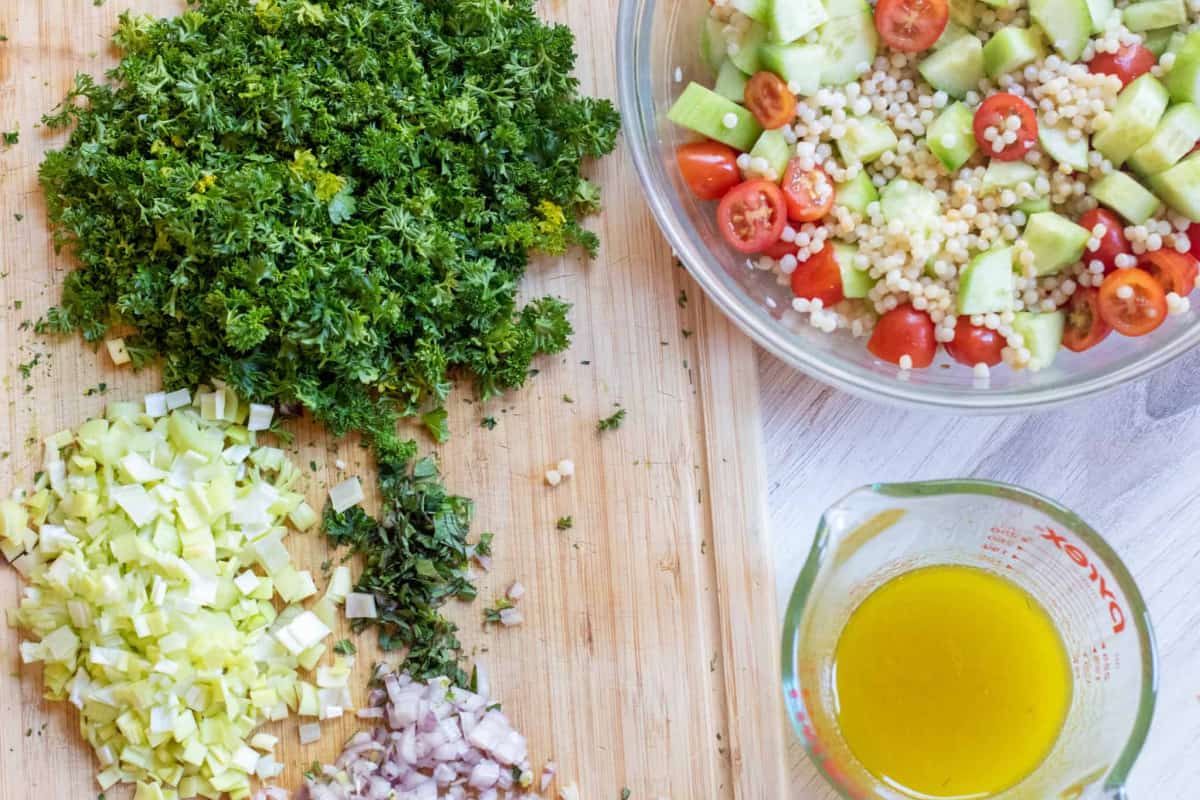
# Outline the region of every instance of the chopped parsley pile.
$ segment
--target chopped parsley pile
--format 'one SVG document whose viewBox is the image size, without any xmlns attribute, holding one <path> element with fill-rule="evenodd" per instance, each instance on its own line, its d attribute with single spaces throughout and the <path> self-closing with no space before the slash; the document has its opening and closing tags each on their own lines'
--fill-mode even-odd
<svg viewBox="0 0 1200 800">
<path fill-rule="evenodd" d="M 515 291 L 532 252 L 560 254 L 577 245 L 594 254 L 598 240 L 578 220 L 599 206 L 599 190 L 580 176 L 581 161 L 611 152 L 620 121 L 610 102 L 578 96 L 571 31 L 538 21 L 531 0 L 203 0 L 179 17 L 160 20 L 125 14 L 113 39 L 124 55 L 104 85 L 82 75 L 50 126 L 74 128 L 65 148 L 48 154 L 40 172 L 57 241 L 79 260 L 47 322 L 98 343 L 120 328 L 135 366 L 161 362 L 168 387 L 190 386 L 217 378 L 255 402 L 302 406 L 336 435 L 358 430 L 373 447 L 384 479 L 385 521 L 337 517 L 326 520 L 335 543 L 350 543 L 378 566 L 364 575 L 361 590 L 389 593 L 383 644 L 421 646 L 420 676 L 456 670 L 454 627 L 428 608 L 448 596 L 461 596 L 467 519 L 460 500 L 445 492 L 426 466 L 409 469 L 417 446 L 397 434 L 398 417 L 421 414 L 438 439 L 444 435 L 442 409 L 456 372 L 471 375 L 484 399 L 524 383 L 535 355 L 564 350 L 571 334 L 565 303 L 547 296 L 518 307 Z M 395 564 L 386 554 L 429 555 Z"/>
</svg>

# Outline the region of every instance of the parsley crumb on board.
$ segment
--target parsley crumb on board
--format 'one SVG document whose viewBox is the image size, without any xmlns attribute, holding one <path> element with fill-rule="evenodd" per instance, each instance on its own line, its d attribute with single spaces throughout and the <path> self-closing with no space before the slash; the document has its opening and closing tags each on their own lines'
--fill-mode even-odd
<svg viewBox="0 0 1200 800">
<path fill-rule="evenodd" d="M 597 424 L 598 431 L 601 432 L 619 429 L 626 416 L 626 409 L 620 408 L 610 416 L 600 420 Z"/>
<path fill-rule="evenodd" d="M 570 530 L 573 526 L 573 517 L 569 515 L 558 518 L 556 525 L 557 530 L 561 531 Z"/>
</svg>

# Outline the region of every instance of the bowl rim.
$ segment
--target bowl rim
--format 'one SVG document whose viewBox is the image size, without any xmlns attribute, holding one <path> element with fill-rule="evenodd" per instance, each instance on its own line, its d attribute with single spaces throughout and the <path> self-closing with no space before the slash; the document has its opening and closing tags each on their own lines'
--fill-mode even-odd
<svg viewBox="0 0 1200 800">
<path fill-rule="evenodd" d="M 900 406 L 984 414 L 1048 409 L 1106 392 L 1139 379 L 1171 363 L 1200 343 L 1200 324 L 1123 366 L 1084 380 L 1072 380 L 1048 386 L 959 392 L 948 392 L 877 374 L 853 365 L 826 359 L 799 346 L 786 327 L 768 315 L 738 287 L 730 287 L 720 278 L 726 272 L 691 232 L 694 226 L 677 212 L 666 192 L 661 192 L 654 171 L 656 156 L 650 151 L 658 130 L 651 92 L 639 92 L 639 82 L 651 79 L 639 67 L 639 59 L 648 57 L 640 42 L 648 40 L 655 0 L 620 0 L 616 46 L 618 98 L 623 118 L 623 128 L 643 191 L 658 226 L 682 263 L 718 309 L 763 349 L 786 364 L 836 388 L 866 399 L 883 400 Z"/>
</svg>

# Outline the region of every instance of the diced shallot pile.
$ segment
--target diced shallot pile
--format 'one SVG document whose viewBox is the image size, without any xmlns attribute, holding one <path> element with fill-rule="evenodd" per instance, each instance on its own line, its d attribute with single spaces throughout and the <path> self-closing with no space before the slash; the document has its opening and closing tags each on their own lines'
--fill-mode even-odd
<svg viewBox="0 0 1200 800">
<path fill-rule="evenodd" d="M 372 731 L 361 731 L 351 738 L 334 765 L 325 767 L 321 776 L 308 780 L 296 800 L 469 800 L 530 800 L 537 797 L 529 764 L 526 741 L 490 699 L 483 679 L 477 693 L 452 686 L 447 678 L 437 678 L 426 683 L 415 680 L 406 673 L 396 674 L 383 665 L 379 673 L 384 688 L 372 690 L 369 707 L 358 711 L 360 717 L 384 722 Z"/>
</svg>

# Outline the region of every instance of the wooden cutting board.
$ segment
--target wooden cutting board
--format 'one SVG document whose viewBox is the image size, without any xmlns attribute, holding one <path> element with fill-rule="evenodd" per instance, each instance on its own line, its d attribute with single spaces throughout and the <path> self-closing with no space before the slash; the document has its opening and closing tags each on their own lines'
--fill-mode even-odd
<svg viewBox="0 0 1200 800">
<path fill-rule="evenodd" d="M 451 402 L 452 440 L 439 451 L 452 489 L 477 499 L 479 530 L 495 530 L 497 557 L 474 605 L 452 607 L 469 649 L 490 671 L 495 691 L 519 728 L 528 734 L 534 762 L 558 761 L 560 782 L 577 781 L 585 800 L 617 800 L 626 786 L 634 799 L 784 798 L 784 725 L 777 700 L 777 622 L 765 520 L 756 369 L 752 345 L 711 308 L 672 258 L 644 203 L 631 160 L 620 151 L 592 168 L 605 192 L 605 212 L 591 223 L 605 244 L 596 262 L 571 257 L 534 264 L 525 287 L 530 294 L 555 293 L 574 303 L 575 344 L 565 356 L 544 360 L 529 388 L 481 407 L 463 390 Z M 56 144 L 36 123 L 61 100 L 78 70 L 98 74 L 115 59 L 107 43 L 118 13 L 129 8 L 166 15 L 178 7 L 168 0 L 6 0 L 0 18 L 0 130 L 20 130 L 20 144 L 0 150 L 0 343 L 5 367 L 0 396 L 0 493 L 27 483 L 40 460 L 40 440 L 100 412 L 108 400 L 138 398 L 157 387 L 158 375 L 117 369 L 74 337 L 51 343 L 21 328 L 55 303 L 69 262 L 52 252 L 36 173 L 43 151 Z M 40 700 L 40 671 L 19 664 L 17 632 L 0 626 L 0 800 L 95 798 L 93 755 L 80 740 L 72 708 Z M 617 0 L 544 4 L 543 15 L 570 26 L 579 37 L 579 75 L 586 93 L 615 97 L 614 40 Z M 336 441 L 314 426 L 298 424 L 292 459 L 317 468 L 309 477 L 309 500 L 319 507 L 330 484 L 342 478 L 336 459 L 371 485 L 371 467 L 354 440 Z M 294 719 L 280 725 L 282 758 L 290 765 L 280 784 L 295 789 L 306 764 L 333 758 L 356 725 L 352 718 L 327 722 L 321 742 L 301 748 Z M 481 610 L 518 578 L 528 587 L 523 627 L 482 631 Z M 322 536 L 292 536 L 292 556 L 312 569 L 329 556 Z M 577 476 L 552 490 L 542 482 L 544 470 L 564 457 L 576 461 Z M 15 606 L 20 586 L 13 570 L 0 566 L 0 606 Z M 621 429 L 598 436 L 595 424 L 619 403 L 629 411 Z M 376 653 L 360 639 L 360 688 Z M 573 515 L 574 528 L 557 532 L 556 519 Z M 491 432 L 479 426 L 485 414 L 500 421 Z M 39 354 L 27 379 L 17 369 Z M 104 382 L 108 393 L 88 392 Z"/>
</svg>

